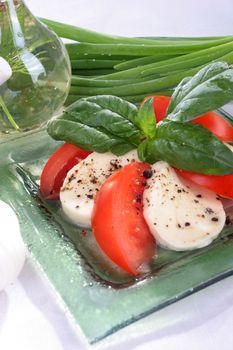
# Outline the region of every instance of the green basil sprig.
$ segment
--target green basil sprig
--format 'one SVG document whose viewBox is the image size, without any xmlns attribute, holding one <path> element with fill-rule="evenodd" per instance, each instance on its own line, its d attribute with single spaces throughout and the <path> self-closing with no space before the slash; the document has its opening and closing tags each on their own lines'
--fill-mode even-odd
<svg viewBox="0 0 233 350">
<path fill-rule="evenodd" d="M 159 160 L 163 160 L 167 162 L 171 165 L 181 169 L 207 174 L 216 175 L 230 174 L 233 173 L 233 152 L 220 140 L 212 133 L 209 130 L 198 124 L 192 123 L 186 123 L 169 121 L 161 124 L 157 127 L 156 138 L 152 140 L 148 140 L 142 143 L 138 148 L 138 154 L 140 159 L 153 164 L 154 163 Z"/>
<path fill-rule="evenodd" d="M 134 125 L 134 121 L 137 114 L 137 107 L 127 101 L 115 96 L 102 95 L 82 99 L 74 103 L 69 107 L 66 110 L 63 117 L 79 122 L 84 123 L 89 126 L 97 128 L 102 127 L 112 134 L 125 139 L 136 145 L 140 144 L 141 134 L 140 130 Z"/>
<path fill-rule="evenodd" d="M 76 145 L 82 149 L 91 151 L 94 150 L 100 153 L 111 151 L 117 155 L 121 155 L 136 147 L 131 144 L 126 142 L 122 139 L 115 136 L 109 133 L 105 130 L 87 126 L 87 125 L 69 120 L 67 119 L 63 119 L 59 117 L 50 121 L 48 125 L 47 130 L 50 136 L 57 140 L 61 140 Z"/>
<path fill-rule="evenodd" d="M 233 68 L 224 62 L 216 62 L 209 64 L 200 70 L 196 75 L 191 78 L 185 78 L 176 89 L 171 99 L 171 102 L 167 111 L 167 119 L 175 121 L 187 122 L 207 112 L 220 107 L 233 99 Z"/>
<path fill-rule="evenodd" d="M 105 96 L 97 96 L 81 99 L 67 108 L 64 113 L 49 122 L 47 130 L 51 137 L 57 140 L 63 140 L 74 144 L 86 150 L 94 150 L 100 153 L 110 151 L 117 155 L 121 155 L 136 147 L 140 144 L 143 135 L 139 128 L 133 122 L 137 114 L 137 107 L 130 103 L 115 96 L 103 95 Z"/>
<path fill-rule="evenodd" d="M 189 122 L 208 111 L 216 109 L 233 99 L 233 68 L 223 62 L 214 62 L 201 69 L 195 76 L 186 78 L 178 85 L 173 94 L 167 112 L 167 117 L 156 126 L 153 105 L 153 99 L 149 98 L 138 110 L 136 106 L 116 96 L 96 96 L 81 99 L 69 106 L 62 115 L 51 120 L 48 125 L 48 133 L 55 139 L 72 143 L 86 150 L 93 150 L 101 153 L 110 151 L 117 155 L 122 155 L 134 148 L 138 148 L 139 159 L 146 162 L 153 163 L 159 160 L 163 160 L 178 168 L 190 171 L 214 175 L 233 174 L 233 152 L 211 132 L 200 125 Z"/>
<path fill-rule="evenodd" d="M 153 101 L 153 97 L 149 97 L 143 104 L 139 109 L 137 114 L 135 118 L 135 122 L 138 126 L 144 133 L 146 136 L 152 139 L 155 137 L 156 133 L 156 119 L 154 114 Z"/>
</svg>

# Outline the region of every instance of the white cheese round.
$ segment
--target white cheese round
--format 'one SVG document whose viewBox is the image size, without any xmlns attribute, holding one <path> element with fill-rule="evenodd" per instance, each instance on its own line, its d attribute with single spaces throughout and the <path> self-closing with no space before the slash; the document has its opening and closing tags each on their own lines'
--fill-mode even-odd
<svg viewBox="0 0 233 350">
<path fill-rule="evenodd" d="M 158 244 L 166 248 L 179 251 L 195 249 L 206 246 L 212 242 L 220 233 L 225 223 L 226 216 L 221 202 L 216 194 L 181 178 L 177 175 L 174 169 L 166 162 L 160 161 L 152 165 L 152 177 L 148 179 L 147 186 L 144 192 L 143 198 L 144 210 L 144 216 L 147 223 Z"/>
<path fill-rule="evenodd" d="M 69 171 L 65 179 L 60 192 L 60 198 L 63 210 L 66 215 L 71 221 L 73 223 L 80 226 L 91 227 L 91 218 L 94 205 L 94 198 L 104 181 L 115 171 L 125 165 L 133 161 L 137 161 L 138 159 L 136 150 L 133 150 L 122 156 L 118 157 L 109 152 L 101 154 L 94 152 L 85 159 L 80 162 Z"/>
</svg>

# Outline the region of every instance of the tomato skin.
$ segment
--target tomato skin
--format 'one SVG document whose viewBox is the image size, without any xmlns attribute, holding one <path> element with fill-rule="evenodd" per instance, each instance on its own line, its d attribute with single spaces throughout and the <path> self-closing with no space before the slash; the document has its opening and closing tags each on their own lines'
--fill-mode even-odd
<svg viewBox="0 0 233 350">
<path fill-rule="evenodd" d="M 166 114 L 167 109 L 171 98 L 168 96 L 154 96 L 154 97 L 153 101 L 154 111 L 156 118 L 157 123 L 163 120 Z"/>
<path fill-rule="evenodd" d="M 95 199 L 95 204 L 92 219 L 92 227 L 96 240 L 100 247 L 111 260 L 122 269 L 130 274 L 135 275 L 139 274 L 138 268 L 144 263 L 148 263 L 155 253 L 155 241 L 147 225 L 143 216 L 143 211 L 142 196 L 144 189 L 146 180 L 143 176 L 143 171 L 151 168 L 148 164 L 135 162 L 127 165 L 110 176 L 103 184 Z"/>
<path fill-rule="evenodd" d="M 224 118 L 213 112 L 209 112 L 193 120 L 192 122 L 199 124 L 206 128 L 214 134 L 221 140 L 226 142 L 231 141 L 233 140 L 233 126 L 226 120 Z"/>
<path fill-rule="evenodd" d="M 223 197 L 233 199 L 233 174 L 225 175 L 221 176 L 211 175 L 201 174 L 187 171 L 179 169 L 176 169 L 177 173 L 186 179 L 190 180 L 197 184 L 214 192 Z"/>
<path fill-rule="evenodd" d="M 214 192 L 223 197 L 229 198 L 233 199 L 233 174 L 225 175 L 223 176 L 209 175 L 197 173 L 180 170 L 180 175 L 187 179 L 192 181 L 197 184 Z M 217 114 L 213 112 L 209 112 L 193 120 L 193 122 L 201 125 L 206 128 L 214 134 L 221 140 L 225 142 L 233 140 L 233 129 L 232 125 L 223 118 Z"/>
<path fill-rule="evenodd" d="M 161 121 L 165 118 L 166 112 L 167 109 L 171 98 L 168 96 L 163 96 L 160 95 L 156 96 L 149 96 L 144 99 L 142 103 L 142 106 L 144 102 L 150 98 L 153 98 L 153 104 L 154 112 L 156 119 L 156 121 L 157 123 Z"/>
<path fill-rule="evenodd" d="M 59 199 L 60 188 L 61 188 L 68 171 L 82 159 L 86 158 L 91 152 L 82 150 L 76 146 L 71 144 L 67 144 L 65 143 L 56 150 L 50 157 L 46 163 L 43 169 L 40 179 L 40 190 L 41 194 L 45 199 L 54 200 Z"/>
<path fill-rule="evenodd" d="M 233 141 L 233 126 L 226 120 L 222 117 L 216 113 L 211 111 L 200 116 L 192 120 L 192 122 L 199 124 L 206 128 L 219 138 L 221 140 L 225 142 Z M 142 105 L 148 98 L 153 98 L 153 102 L 154 112 L 156 119 L 157 123 L 161 121 L 165 118 L 167 109 L 171 99 L 169 96 L 148 96 L 143 100 Z"/>
</svg>

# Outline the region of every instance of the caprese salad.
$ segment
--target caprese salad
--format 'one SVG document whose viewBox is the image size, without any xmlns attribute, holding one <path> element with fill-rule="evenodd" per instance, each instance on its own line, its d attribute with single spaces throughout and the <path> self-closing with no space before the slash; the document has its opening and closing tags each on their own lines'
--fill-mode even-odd
<svg viewBox="0 0 233 350">
<path fill-rule="evenodd" d="M 233 142 L 233 125 L 216 112 L 209 111 L 233 99 L 233 87 L 228 76 L 233 75 L 233 69 L 224 63 L 218 62 L 203 68 L 196 76 L 186 79 L 176 88 L 172 97 L 162 96 L 151 96 L 145 99 L 139 108 L 115 96 L 100 96 L 82 99 L 69 106 L 63 114 L 50 122 L 48 126 L 48 132 L 53 138 L 65 141 L 51 156 L 45 165 L 41 175 L 40 184 L 41 195 L 48 200 L 59 200 L 66 216 L 73 224 L 91 228 L 98 244 L 104 253 L 118 266 L 129 274 L 137 275 L 146 270 L 150 261 L 156 254 L 156 245 L 169 249 L 179 251 L 197 249 L 208 245 L 220 234 L 226 222 L 230 223 L 224 207 L 223 197 L 228 199 L 228 208 L 233 202 L 233 148 L 230 143 Z M 222 79 L 221 92 L 218 79 Z M 203 93 L 208 100 L 203 100 Z"/>
</svg>

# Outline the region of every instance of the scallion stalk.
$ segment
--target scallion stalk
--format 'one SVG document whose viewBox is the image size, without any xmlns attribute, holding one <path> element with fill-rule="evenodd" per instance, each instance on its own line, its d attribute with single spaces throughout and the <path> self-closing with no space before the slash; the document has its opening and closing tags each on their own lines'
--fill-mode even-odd
<svg viewBox="0 0 233 350">
<path fill-rule="evenodd" d="M 187 61 L 187 69 L 189 65 L 189 60 L 195 60 L 202 63 L 202 57 L 204 62 L 210 62 L 213 58 L 220 57 L 229 52 L 233 51 L 233 41 L 224 44 L 216 47 L 215 46 L 207 49 L 201 50 L 181 56 L 173 58 L 168 59 L 163 61 L 153 63 L 133 68 L 123 71 L 113 73 L 106 78 L 111 80 L 118 79 L 125 79 L 134 78 L 142 75 L 147 70 L 151 69 L 150 75 L 152 71 L 158 73 L 160 68 L 163 67 L 163 70 L 170 65 L 182 66 L 182 69 L 186 69 L 186 63 Z M 102 79 L 101 77 L 98 79 Z"/>
<path fill-rule="evenodd" d="M 50 27 L 58 36 L 80 42 L 96 43 L 122 44 L 138 44 L 153 45 L 156 43 L 159 45 L 167 44 L 169 42 L 174 43 L 178 43 L 182 42 L 187 44 L 190 43 L 201 42 L 205 43 L 226 39 L 228 38 L 228 36 L 222 37 L 208 37 L 198 38 L 192 37 L 182 38 L 162 37 L 140 38 L 134 38 L 103 34 L 93 31 L 75 26 L 43 18 L 39 18 L 42 22 Z"/>
<path fill-rule="evenodd" d="M 138 95 L 128 95 L 124 96 L 124 99 L 130 102 L 134 103 L 138 103 L 142 101 L 145 96 L 145 94 L 142 94 Z M 68 105 L 80 99 L 89 96 L 83 95 L 77 95 L 73 93 L 72 93 L 68 95 L 68 96 L 65 104 Z M 173 89 L 163 89 L 165 90 L 151 92 L 151 95 L 156 94 L 156 95 L 171 96 L 173 92 Z"/>
<path fill-rule="evenodd" d="M 187 43 L 180 43 L 176 45 L 172 44 L 165 45 L 127 44 L 103 44 L 81 43 L 71 43 L 66 45 L 68 52 L 72 58 L 75 58 L 75 53 L 88 54 L 96 54 L 121 55 L 144 56 L 156 55 L 160 56 L 162 54 L 166 55 L 171 54 L 175 54 L 175 55 L 188 53 L 220 45 L 227 42 L 232 41 L 232 37 L 225 39 L 220 39 L 213 41 L 205 43 L 202 42 L 186 44 Z"/>
<path fill-rule="evenodd" d="M 178 56 L 181 57 L 181 55 L 174 55 L 170 54 L 172 55 L 165 55 L 149 56 L 137 58 L 129 59 L 131 60 L 126 60 L 114 66 L 115 70 L 120 71 L 127 70 L 133 68 L 134 68 L 148 64 L 154 63 L 156 62 L 160 62 L 167 59 L 173 58 Z"/>
<path fill-rule="evenodd" d="M 233 36 L 211 37 L 194 37 L 190 38 L 164 37 L 133 38 L 102 34 L 85 29 L 45 19 L 41 20 L 57 33 L 61 37 L 74 40 L 77 42 L 66 45 L 71 61 L 72 71 L 72 82 L 69 96 L 66 103 L 70 103 L 75 100 L 86 96 L 109 94 L 123 97 L 132 102 L 140 102 L 146 95 L 161 94 L 171 94 L 173 89 L 183 78 L 194 74 L 202 67 L 210 62 L 218 60 L 225 61 L 228 63 L 233 63 Z"/>
<path fill-rule="evenodd" d="M 71 65 L 72 69 L 87 69 L 112 68 L 116 65 L 123 62 L 121 61 L 123 60 L 107 60 L 89 59 L 81 59 L 77 60 L 71 60 Z"/>
</svg>

